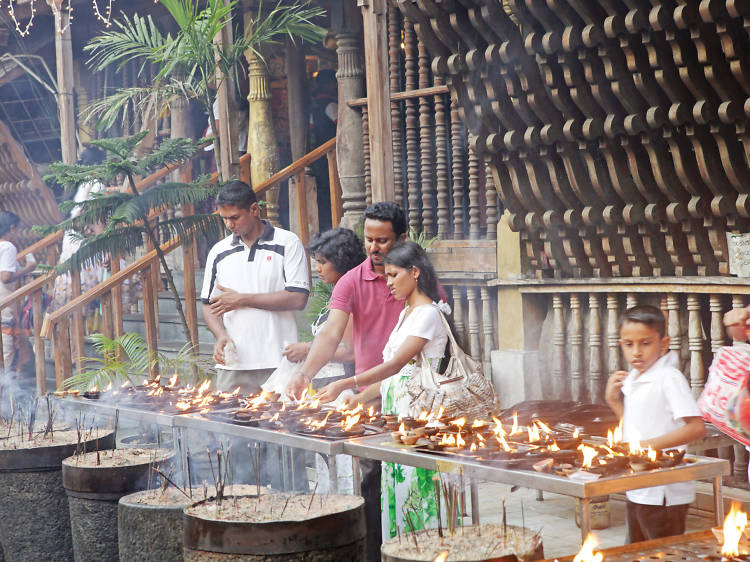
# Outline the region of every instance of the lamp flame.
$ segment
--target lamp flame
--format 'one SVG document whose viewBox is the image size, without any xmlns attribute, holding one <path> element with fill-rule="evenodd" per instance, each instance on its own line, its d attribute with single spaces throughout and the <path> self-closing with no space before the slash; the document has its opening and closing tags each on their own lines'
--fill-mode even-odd
<svg viewBox="0 0 750 562">
<path fill-rule="evenodd" d="M 721 552 L 722 556 L 735 556 L 739 555 L 739 542 L 748 521 L 747 514 L 741 511 L 737 503 L 733 501 L 730 511 L 726 517 L 723 526 L 723 533 L 724 541 Z"/>
<path fill-rule="evenodd" d="M 528 425 L 527 429 L 529 441 L 531 444 L 540 440 L 540 436 L 539 429 L 536 425 Z"/>
<path fill-rule="evenodd" d="M 506 433 L 503 427 L 501 422 L 498 418 L 494 417 L 493 416 L 493 421 L 495 425 L 492 430 L 493 432 L 499 436 L 503 436 L 507 434 Z"/>
<path fill-rule="evenodd" d="M 591 447 L 582 444 L 577 448 L 583 453 L 583 460 L 582 467 L 585 468 L 591 467 L 591 464 L 594 458 L 598 455 L 598 451 Z"/>
<path fill-rule="evenodd" d="M 656 459 L 656 455 L 657 457 L 656 451 L 651 448 L 651 446 L 649 446 L 647 451 L 647 455 L 650 461 L 654 462 Z"/>
<path fill-rule="evenodd" d="M 513 422 L 510 434 L 511 435 L 518 433 L 518 415 L 516 410 L 513 414 Z"/>
<path fill-rule="evenodd" d="M 601 562 L 603 559 L 603 554 L 599 552 L 594 553 L 594 548 L 600 543 L 594 534 L 589 534 L 586 538 L 581 548 L 581 549 L 575 557 L 573 562 Z"/>
<path fill-rule="evenodd" d="M 436 556 L 433 562 L 445 562 L 448 556 L 450 551 L 448 550 L 442 552 Z"/>
<path fill-rule="evenodd" d="M 344 431 L 350 431 L 354 425 L 358 423 L 360 419 L 360 414 L 358 413 L 351 416 L 347 416 L 342 425 Z"/>
</svg>

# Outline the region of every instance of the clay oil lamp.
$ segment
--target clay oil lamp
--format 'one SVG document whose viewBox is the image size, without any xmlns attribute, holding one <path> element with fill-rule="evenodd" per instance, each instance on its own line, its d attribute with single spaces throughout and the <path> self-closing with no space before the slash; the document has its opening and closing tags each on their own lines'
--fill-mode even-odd
<svg viewBox="0 0 750 562">
<path fill-rule="evenodd" d="M 657 457 L 656 461 L 660 468 L 666 468 L 676 466 L 682 463 L 685 454 L 684 450 L 677 449 L 665 450 L 667 451 L 661 450 L 657 451 Z"/>
<path fill-rule="evenodd" d="M 386 421 L 385 417 L 378 412 L 376 412 L 374 407 L 371 405 L 367 412 L 367 418 L 364 423 L 368 426 L 375 428 L 384 428 L 386 425 Z"/>
<path fill-rule="evenodd" d="M 645 453 L 640 447 L 639 443 L 636 449 L 632 446 L 636 444 L 631 444 L 631 452 L 629 456 L 629 463 L 631 468 L 636 472 L 651 470 L 659 466 L 656 462 L 657 453 L 649 446 Z"/>
<path fill-rule="evenodd" d="M 82 393 L 81 395 L 83 398 L 95 400 L 99 399 L 101 395 L 101 393 L 95 385 L 94 387 L 89 390 Z"/>
<path fill-rule="evenodd" d="M 245 409 L 240 409 L 233 413 L 233 422 L 239 425 L 252 426 L 256 426 L 258 423 L 258 419 L 255 412 Z"/>
<path fill-rule="evenodd" d="M 277 412 L 272 415 L 269 413 L 264 413 L 258 421 L 258 427 L 265 429 L 283 429 L 283 424 L 279 420 L 280 414 L 281 413 Z"/>
<path fill-rule="evenodd" d="M 337 438 L 348 438 L 357 437 L 363 435 L 365 431 L 365 427 L 360 423 L 361 417 L 360 412 L 353 415 L 347 415 L 345 419 L 338 425 L 334 425 L 327 428 L 325 432 L 327 436 Z"/>
<path fill-rule="evenodd" d="M 397 430 L 391 432 L 391 435 L 394 441 L 398 443 L 402 443 L 402 438 L 407 436 L 408 434 L 404 423 L 400 423 Z"/>
</svg>

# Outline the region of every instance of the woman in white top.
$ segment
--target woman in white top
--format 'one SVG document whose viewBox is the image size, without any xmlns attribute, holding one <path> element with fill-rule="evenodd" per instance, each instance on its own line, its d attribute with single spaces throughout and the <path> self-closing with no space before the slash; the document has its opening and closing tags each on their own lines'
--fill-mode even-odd
<svg viewBox="0 0 750 562">
<path fill-rule="evenodd" d="M 388 414 L 409 415 L 409 397 L 405 386 L 412 373 L 414 363 L 421 352 L 436 367 L 445 354 L 448 335 L 440 311 L 448 312 L 447 305 L 439 302 L 436 273 L 425 252 L 417 243 L 406 241 L 393 247 L 385 257 L 385 273 L 388 286 L 395 298 L 407 300 L 408 305 L 401 314 L 383 351 L 383 363 L 355 376 L 334 382 L 323 388 L 316 396 L 323 402 L 333 401 L 345 389 L 368 387 L 347 400 L 347 404 L 366 403 L 380 394 L 382 401 L 382 412 Z M 432 471 L 383 462 L 382 490 L 383 539 L 388 539 L 405 530 L 434 527 L 437 522 L 437 508 L 432 490 Z M 411 519 L 408 523 L 403 514 L 408 513 Z"/>
</svg>

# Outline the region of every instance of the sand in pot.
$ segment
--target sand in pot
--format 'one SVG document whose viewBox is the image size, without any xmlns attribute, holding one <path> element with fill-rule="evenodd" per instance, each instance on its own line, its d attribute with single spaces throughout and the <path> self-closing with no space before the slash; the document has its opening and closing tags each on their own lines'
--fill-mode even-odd
<svg viewBox="0 0 750 562">
<path fill-rule="evenodd" d="M 411 533 L 403 534 L 384 543 L 381 548 L 381 562 L 432 562 L 440 555 L 447 552 L 446 562 L 464 561 L 469 562 L 524 562 L 544 559 L 541 536 L 531 530 L 499 524 L 484 524 L 478 527 L 471 526 L 457 527 L 452 539 L 448 529 L 442 529 L 443 537 L 441 538 L 437 529 L 424 530 Z"/>
<path fill-rule="evenodd" d="M 63 459 L 73 454 L 77 447 L 93 449 L 98 441 L 100 447 L 112 447 L 114 434 L 103 432 L 97 434 L 97 430 L 83 437 L 84 441 L 78 442 L 81 437 L 77 431 L 56 428 L 50 432 L 38 427 L 33 431 L 30 440 L 27 430 L 21 432 L 7 425 L 0 435 L 0 537 L 6 560 L 73 560 L 73 553 L 68 503 L 62 483 L 61 463 Z"/>
<path fill-rule="evenodd" d="M 156 475 L 152 469 L 152 465 L 164 462 L 172 456 L 172 451 L 134 448 L 95 452 L 67 458 L 63 462 L 63 482 L 68 498 L 75 562 L 113 560 L 118 559 L 118 547 L 117 520 L 118 500 L 124 495 L 147 488 L 150 481 L 156 482 Z"/>
<path fill-rule="evenodd" d="M 358 496 L 291 494 L 277 493 L 257 497 L 241 496 L 227 497 L 220 503 L 214 499 L 196 504 L 185 509 L 185 540 L 184 559 L 188 562 L 203 562 L 216 560 L 238 562 L 337 562 L 343 560 L 358 562 L 365 560 L 365 545 L 366 531 L 363 499 Z"/>
<path fill-rule="evenodd" d="M 185 495 L 192 493 L 196 499 L 201 492 L 197 489 L 181 491 L 171 487 L 165 490 L 160 488 L 137 492 L 120 498 L 118 508 L 118 531 L 119 557 L 121 561 L 156 562 L 183 561 L 183 509 L 196 500 Z M 227 486 L 227 493 L 248 494 L 257 494 L 257 488 L 253 485 Z M 261 488 L 261 493 L 268 493 L 267 489 Z"/>
</svg>

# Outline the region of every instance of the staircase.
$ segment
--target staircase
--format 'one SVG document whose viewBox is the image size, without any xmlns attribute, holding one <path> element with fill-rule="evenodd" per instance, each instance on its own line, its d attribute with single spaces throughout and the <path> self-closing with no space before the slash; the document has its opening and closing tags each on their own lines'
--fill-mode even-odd
<svg viewBox="0 0 750 562">
<path fill-rule="evenodd" d="M 158 322 L 159 330 L 158 351 L 173 357 L 186 343 L 186 339 L 172 295 L 168 290 L 160 290 L 158 296 Z M 203 320 L 201 302 L 198 294 L 197 310 L 198 322 L 199 352 L 201 358 L 210 360 L 213 353 L 214 337 Z M 123 315 L 123 331 L 137 333 L 145 337 L 144 313 L 140 312 Z M 181 270 L 172 272 L 176 287 L 180 295 L 184 300 L 184 274 Z M 204 269 L 195 271 L 196 279 L 196 288 L 199 293 L 202 286 Z"/>
</svg>

